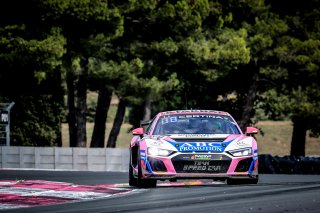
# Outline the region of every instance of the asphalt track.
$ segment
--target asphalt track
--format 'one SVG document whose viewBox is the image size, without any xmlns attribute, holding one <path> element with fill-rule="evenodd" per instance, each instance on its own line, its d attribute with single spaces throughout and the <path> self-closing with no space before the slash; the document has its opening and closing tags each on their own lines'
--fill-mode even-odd
<svg viewBox="0 0 320 213">
<path fill-rule="evenodd" d="M 0 170 L 0 180 L 29 181 L 36 180 L 57 181 L 77 184 L 94 185 L 115 184 L 122 189 L 130 189 L 131 193 L 117 195 L 110 197 L 106 197 L 94 199 L 71 202 L 60 204 L 10 209 L 2 209 L 0 212 L 31 212 L 35 213 L 68 212 L 148 212 L 171 213 L 190 212 L 194 213 L 217 212 L 281 212 L 320 212 L 320 175 L 274 175 L 260 174 L 260 182 L 256 185 L 251 185 L 229 186 L 222 182 L 200 181 L 185 181 L 172 184 L 165 182 L 159 182 L 159 187 L 152 189 L 142 189 L 142 190 L 127 186 L 127 173 L 117 172 L 89 172 L 67 171 L 36 171 L 14 170 Z"/>
</svg>

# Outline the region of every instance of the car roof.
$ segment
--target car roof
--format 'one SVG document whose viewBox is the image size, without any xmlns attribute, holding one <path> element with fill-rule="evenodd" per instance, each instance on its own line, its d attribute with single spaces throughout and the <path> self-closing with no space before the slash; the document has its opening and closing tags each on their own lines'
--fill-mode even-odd
<svg viewBox="0 0 320 213">
<path fill-rule="evenodd" d="M 230 114 L 228 112 L 215 110 L 177 110 L 173 111 L 168 111 L 160 112 L 156 115 L 159 116 L 175 114 L 211 114 L 222 115 L 226 115 L 230 116 Z"/>
</svg>

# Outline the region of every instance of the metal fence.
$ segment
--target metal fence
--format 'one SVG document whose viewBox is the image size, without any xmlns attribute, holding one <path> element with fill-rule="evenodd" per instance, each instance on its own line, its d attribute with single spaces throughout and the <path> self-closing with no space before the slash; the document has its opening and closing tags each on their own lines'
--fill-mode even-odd
<svg viewBox="0 0 320 213">
<path fill-rule="evenodd" d="M 113 148 L 71 148 L 49 147 L 29 147 L 7 146 L 0 146 L 0 168 L 9 168 L 32 169 L 41 169 L 64 170 L 91 171 L 128 171 L 129 159 L 129 149 Z"/>
</svg>

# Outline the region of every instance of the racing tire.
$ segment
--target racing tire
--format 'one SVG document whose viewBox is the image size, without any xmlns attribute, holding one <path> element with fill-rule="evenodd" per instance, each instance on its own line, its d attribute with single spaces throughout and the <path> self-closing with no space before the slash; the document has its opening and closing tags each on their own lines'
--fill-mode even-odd
<svg viewBox="0 0 320 213">
<path fill-rule="evenodd" d="M 157 180 L 155 179 L 143 179 L 142 176 L 141 160 L 140 155 L 140 151 L 137 158 L 138 171 L 137 186 L 139 188 L 155 188 L 157 184 Z"/>
<path fill-rule="evenodd" d="M 135 178 L 133 174 L 133 170 L 131 162 L 132 157 L 130 160 L 129 167 L 129 186 L 137 186 L 137 178 Z"/>
<path fill-rule="evenodd" d="M 257 184 L 259 179 L 258 178 L 246 179 L 236 179 L 228 178 L 227 180 L 227 184 L 230 185 L 235 185 L 250 184 Z"/>
</svg>

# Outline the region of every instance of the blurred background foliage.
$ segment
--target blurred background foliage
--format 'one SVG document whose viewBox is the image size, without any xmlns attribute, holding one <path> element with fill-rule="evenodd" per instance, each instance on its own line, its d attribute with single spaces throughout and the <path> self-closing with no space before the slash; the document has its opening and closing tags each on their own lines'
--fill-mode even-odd
<svg viewBox="0 0 320 213">
<path fill-rule="evenodd" d="M 141 120 L 150 120 L 158 111 L 181 109 L 209 109 L 229 111 L 239 123 L 242 129 L 261 120 L 290 120 L 293 126 L 290 155 L 305 155 L 305 140 L 307 132 L 311 137 L 319 137 L 320 127 L 320 91 L 319 87 L 320 29 L 320 0 L 285 0 L 281 1 L 271 0 L 182 0 L 178 1 L 156 0 L 107 1 L 103 0 L 11 0 L 4 2 L 0 10 L 0 102 L 16 102 L 12 112 L 12 145 L 37 146 L 62 146 L 62 123 L 68 123 L 69 146 L 115 147 L 122 123 L 129 123 L 134 127 L 138 127 Z M 87 138 L 87 123 L 93 123 L 92 138 Z M 106 123 L 112 123 L 110 131 L 106 132 Z M 117 104 L 112 102 L 116 96 Z"/>
</svg>

